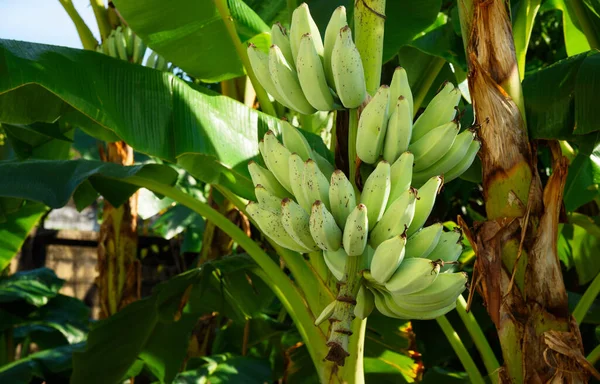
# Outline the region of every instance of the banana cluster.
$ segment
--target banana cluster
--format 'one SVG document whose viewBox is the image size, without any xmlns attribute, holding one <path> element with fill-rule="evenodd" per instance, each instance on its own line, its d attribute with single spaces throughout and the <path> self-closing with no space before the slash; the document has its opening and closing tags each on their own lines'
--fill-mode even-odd
<svg viewBox="0 0 600 384">
<path fill-rule="evenodd" d="M 380 161 L 365 182 L 361 196 L 357 199 L 354 188 L 344 173 L 334 169 L 328 161 L 313 151 L 300 131 L 285 121 L 281 123 L 283 145 L 270 130 L 258 145 L 267 168 L 250 161 L 249 169 L 255 188 L 256 201 L 247 204 L 247 212 L 264 234 L 280 246 L 302 253 L 322 251 L 327 266 L 338 280 L 344 281 L 345 265 L 348 258 L 366 254 L 365 280 L 357 301 L 354 315 L 365 318 L 375 306 L 383 313 L 392 317 L 420 319 L 434 318 L 452 309 L 457 296 L 465 288 L 466 278 L 464 274 L 440 273 L 444 263 L 455 262 L 463 251 L 459 232 L 444 232 L 441 223 L 422 228 L 432 210 L 443 180 L 441 176 L 430 177 L 418 190 L 411 186 L 413 171 L 414 155 L 407 151 L 401 154 L 392 165 L 385 160 Z M 420 306 L 417 297 L 425 294 L 424 305 Z M 442 275 L 452 276 L 438 279 Z"/>
<path fill-rule="evenodd" d="M 433 176 L 443 175 L 446 183 L 458 177 L 468 169 L 473 162 L 481 144 L 470 129 L 460 132 L 460 124 L 455 117 L 461 94 L 459 90 L 450 83 L 445 83 L 442 88 L 431 101 L 413 125 L 413 100 L 406 72 L 403 68 L 399 67 L 395 71 L 390 86 L 382 85 L 362 112 L 358 123 L 356 150 L 358 156 L 364 163 L 373 164 L 382 158 L 392 164 L 406 151 L 410 151 L 414 156 L 414 165 L 412 177 L 412 184 L 417 187 L 422 185 Z"/>
<path fill-rule="evenodd" d="M 147 47 L 145 43 L 127 26 L 119 26 L 114 30 L 112 30 L 109 36 L 105 39 L 103 43 L 96 48 L 97 52 L 105 54 L 109 56 L 137 64 L 141 64 L 146 53 Z M 145 66 L 163 71 L 167 71 L 169 66 L 165 59 L 155 52 L 151 52 L 146 62 Z"/>
<path fill-rule="evenodd" d="M 328 111 L 339 108 L 356 108 L 362 104 L 367 93 L 362 62 L 352 38 L 352 33 L 347 23 L 345 7 L 341 6 L 334 11 L 326 29 L 324 42 L 310 13 L 308 5 L 304 3 L 293 12 L 289 33 L 280 23 L 273 25 L 271 33 L 272 44 L 268 54 L 262 51 L 252 44 L 248 45 L 248 56 L 253 70 L 259 82 L 272 97 L 283 105 L 302 114 L 311 114 L 317 111 Z"/>
</svg>

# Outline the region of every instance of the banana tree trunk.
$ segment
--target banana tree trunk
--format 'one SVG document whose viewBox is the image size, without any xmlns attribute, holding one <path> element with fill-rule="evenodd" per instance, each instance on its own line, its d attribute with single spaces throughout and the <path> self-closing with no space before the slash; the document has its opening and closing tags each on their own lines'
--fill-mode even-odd
<svg viewBox="0 0 600 384">
<path fill-rule="evenodd" d="M 104 318 L 114 314 L 130 303 L 140 298 L 141 278 L 141 265 L 137 259 L 137 193 L 134 193 L 127 202 L 118 208 L 113 206 L 106 199 L 104 203 L 103 217 L 98 244 L 98 258 L 97 263 L 98 275 L 95 282 L 99 288 L 100 318 Z M 102 155 L 104 161 L 125 165 L 133 165 L 133 149 L 122 142 L 108 143 L 106 153 Z"/>
<path fill-rule="evenodd" d="M 482 146 L 479 154 L 483 171 L 483 191 L 487 216 L 486 222 L 476 224 L 473 235 L 469 235 L 477 256 L 473 280 L 475 287 L 483 297 L 489 314 L 498 331 L 505 364 L 498 373 L 503 383 L 582 382 L 587 381 L 581 337 L 576 323 L 568 311 L 566 291 L 557 254 L 557 231 L 568 164 L 556 142 L 549 142 L 553 157 L 552 175 L 543 189 L 538 173 L 535 149 L 528 139 L 519 74 L 514 49 L 508 2 L 504 0 L 459 0 L 459 9 L 469 68 L 469 86 Z"/>
</svg>

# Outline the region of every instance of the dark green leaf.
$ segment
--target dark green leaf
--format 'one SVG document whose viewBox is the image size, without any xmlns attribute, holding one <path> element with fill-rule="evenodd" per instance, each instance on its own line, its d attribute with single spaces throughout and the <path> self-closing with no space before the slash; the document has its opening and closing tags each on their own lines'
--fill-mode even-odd
<svg viewBox="0 0 600 384">
<path fill-rule="evenodd" d="M 193 225 L 196 227 L 203 226 L 203 218 L 186 206 L 180 205 L 176 205 L 165 212 L 152 224 L 150 228 L 165 239 L 170 239 L 184 231 L 188 226 Z"/>
<path fill-rule="evenodd" d="M 10 276 L 0 278 L 0 305 L 11 303 L 23 300 L 32 305 L 40 307 L 48 303 L 49 299 L 54 297 L 58 294 L 58 290 L 62 287 L 64 280 L 58 278 L 53 271 L 47 268 L 41 268 L 33 270 L 18 272 Z"/>
<path fill-rule="evenodd" d="M 213 1 L 174 0 L 170 1 L 150 0 L 145 2 L 116 0 L 115 3 L 120 13 L 134 31 L 156 52 L 192 76 L 207 82 L 216 82 L 240 76 L 245 74 L 230 37 Z M 271 29 L 242 0 L 229 0 L 228 4 L 240 38 L 244 42 L 262 32 L 267 32 Z M 263 35 L 263 39 L 269 38 Z"/>
<path fill-rule="evenodd" d="M 0 222 L 0 270 L 4 270 L 10 263 L 13 258 L 19 251 L 30 232 L 47 210 L 43 204 L 31 202 L 27 202 L 20 210 L 6 217 L 4 222 Z"/>
<path fill-rule="evenodd" d="M 451 22 L 446 16 L 442 14 L 443 22 L 441 25 L 427 32 L 422 36 L 416 38 L 408 44 L 428 54 L 440 57 L 457 66 L 465 70 L 467 69 L 466 61 L 462 39 L 459 35 L 456 34 Z"/>
<path fill-rule="evenodd" d="M 251 384 L 261 384 L 272 381 L 271 372 L 268 361 L 256 359 L 251 357 L 233 356 L 229 355 L 219 355 L 201 358 L 206 362 L 195 370 L 180 373 L 173 382 L 175 384 L 193 384 L 203 382 L 208 382 L 212 384 L 238 383 Z"/>
<path fill-rule="evenodd" d="M 564 196 L 565 210 L 572 211 L 591 201 L 599 194 L 598 185 L 600 182 L 600 142 L 593 150 L 591 154 L 581 150 L 570 165 L 564 191 Z M 600 134 L 593 134 L 587 139 L 594 143 L 598 143 L 600 138 Z"/>
<path fill-rule="evenodd" d="M 580 285 L 588 283 L 600 272 L 600 260 L 597 256 L 597 250 L 600 249 L 600 237 L 596 237 L 593 233 L 578 225 L 568 224 L 561 224 L 559 239 L 563 237 L 564 241 L 559 241 L 559 258 L 565 262 L 566 266 L 574 266 L 576 270 Z M 591 222 L 590 225 L 596 228 L 596 232 L 600 232 L 600 229 Z"/>
<path fill-rule="evenodd" d="M 564 0 L 549 0 L 544 3 L 540 10 L 542 12 L 554 9 L 559 9 L 562 13 L 563 29 L 564 37 L 567 53 L 570 56 L 576 55 L 588 51 L 590 47 L 585 35 L 580 26 L 572 6 L 570 6 L 569 2 Z"/>
</svg>

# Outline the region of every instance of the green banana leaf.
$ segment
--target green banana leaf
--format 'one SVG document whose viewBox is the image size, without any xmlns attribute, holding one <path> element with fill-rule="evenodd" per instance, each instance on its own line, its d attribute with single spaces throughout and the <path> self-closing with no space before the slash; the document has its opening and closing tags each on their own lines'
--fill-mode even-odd
<svg viewBox="0 0 600 384">
<path fill-rule="evenodd" d="M 176 162 L 194 176 L 208 183 L 223 185 L 242 197 L 253 198 L 254 194 L 246 163 L 258 155 L 258 141 L 268 129 L 279 131 L 280 120 L 247 107 L 241 103 L 198 86 L 192 86 L 174 75 L 123 62 L 98 53 L 53 46 L 6 40 L 0 40 L 0 123 L 29 124 L 36 122 L 53 122 L 60 118 L 83 129 L 89 134 L 101 140 L 124 140 L 137 151 L 171 162 Z M 323 156 L 331 157 L 318 135 L 307 134 L 310 144 Z"/>
<path fill-rule="evenodd" d="M 27 202 L 22 208 L 15 212 L 6 216 L 4 222 L 0 222 L 0 270 L 4 270 L 9 265 L 11 261 L 21 248 L 28 235 L 48 209 L 42 203 Z"/>
<path fill-rule="evenodd" d="M 172 0 L 168 1 L 156 0 L 137 1 L 127 0 L 114 0 L 120 14 L 137 35 L 139 35 L 150 48 L 192 76 L 206 82 L 216 82 L 244 75 L 244 69 L 238 57 L 233 44 L 213 0 Z M 227 0 L 240 39 L 244 42 L 270 29 L 255 12 L 241 0 Z M 266 48 L 270 45 L 270 36 L 262 35 L 252 41 Z"/>
</svg>

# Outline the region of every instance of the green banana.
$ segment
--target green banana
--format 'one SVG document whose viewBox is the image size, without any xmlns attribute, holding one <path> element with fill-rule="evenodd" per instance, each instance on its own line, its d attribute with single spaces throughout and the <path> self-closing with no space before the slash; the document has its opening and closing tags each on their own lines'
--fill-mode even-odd
<svg viewBox="0 0 600 384">
<path fill-rule="evenodd" d="M 415 158 L 415 164 L 413 172 L 418 172 L 431 166 L 443 157 L 451 148 L 456 138 L 460 128 L 459 122 L 452 121 L 431 130 L 420 139 L 409 144 L 409 151 L 413 153 Z"/>
<path fill-rule="evenodd" d="M 115 32 L 116 31 L 112 30 L 109 36 L 104 43 L 107 47 L 108 53 L 108 55 L 114 58 L 118 58 L 119 57 L 117 51 L 115 36 Z"/>
<path fill-rule="evenodd" d="M 344 280 L 346 260 L 348 256 L 343 248 L 339 248 L 336 252 L 324 250 L 323 253 L 324 259 L 326 264 L 328 268 L 337 280 L 340 281 Z"/>
<path fill-rule="evenodd" d="M 396 270 L 402 263 L 405 256 L 407 240 L 405 236 L 401 235 L 397 235 L 381 243 L 375 250 L 370 266 L 370 272 L 373 279 L 380 284 L 384 284 L 389 280 Z"/>
<path fill-rule="evenodd" d="M 414 155 L 409 152 L 404 152 L 393 164 L 390 170 L 391 182 L 390 195 L 388 199 L 387 206 L 388 207 L 403 193 L 410 188 L 411 184 L 413 164 L 414 162 Z"/>
<path fill-rule="evenodd" d="M 272 26 L 271 33 L 271 40 L 272 44 L 277 45 L 280 49 L 285 58 L 288 63 L 295 63 L 294 58 L 292 52 L 289 35 L 287 30 L 278 22 Z"/>
<path fill-rule="evenodd" d="M 329 190 L 330 207 L 332 215 L 333 215 L 338 225 L 343 229 L 348 217 L 356 205 L 355 191 L 352 185 L 344 173 L 340 170 L 335 170 L 331 177 L 331 184 Z"/>
<path fill-rule="evenodd" d="M 290 151 L 278 141 L 274 133 L 269 130 L 264 137 L 264 152 L 263 156 L 266 164 L 269 169 L 274 175 L 283 187 L 292 194 L 292 189 L 290 181 L 289 167 L 288 163 L 291 155 Z"/>
<path fill-rule="evenodd" d="M 316 110 L 323 111 L 328 111 L 333 109 L 334 100 L 328 85 L 322 63 L 321 59 L 316 50 L 314 40 L 310 34 L 305 34 L 301 39 L 299 49 L 296 60 L 296 68 L 300 84 L 305 96 L 308 101 Z"/>
<path fill-rule="evenodd" d="M 431 177 L 437 175 L 444 175 L 461 161 L 465 156 L 471 143 L 474 141 L 474 132 L 469 130 L 465 130 L 457 136 L 451 148 L 442 158 L 432 165 L 427 168 L 413 174 L 413 185 L 418 186 L 422 185 L 425 182 Z"/>
<path fill-rule="evenodd" d="M 408 238 L 405 253 L 406 257 L 417 258 L 426 258 L 434 249 L 438 244 L 444 226 L 440 223 L 436 223 L 427 227 L 423 228 Z"/>
<path fill-rule="evenodd" d="M 262 208 L 270 210 L 279 215 L 281 212 L 281 203 L 282 199 L 274 195 L 261 185 L 259 183 L 255 188 L 255 194 L 258 202 Z"/>
<path fill-rule="evenodd" d="M 343 230 L 343 246 L 348 256 L 357 256 L 362 255 L 363 252 L 367 243 L 368 232 L 369 226 L 368 222 L 367 207 L 363 204 L 357 205 L 348 217 Z"/>
<path fill-rule="evenodd" d="M 463 174 L 472 164 L 480 148 L 481 144 L 478 140 L 474 140 L 470 145 L 468 150 L 466 154 L 462 160 L 454 167 L 445 173 L 444 177 L 447 182 L 451 181 Z"/>
<path fill-rule="evenodd" d="M 337 225 L 334 218 L 321 201 L 317 200 L 312 206 L 309 228 L 312 236 L 316 243 L 321 249 L 335 252 L 341 247 L 342 237 L 342 233 L 340 229 Z"/>
<path fill-rule="evenodd" d="M 277 45 L 272 45 L 270 49 L 269 58 L 269 70 L 278 93 L 282 98 L 285 104 L 291 108 L 303 114 L 314 114 L 315 110 L 306 99 L 301 88 L 297 74 L 292 64 L 288 63 Z"/>
<path fill-rule="evenodd" d="M 261 185 L 274 195 L 281 198 L 291 197 L 291 194 L 278 182 L 276 178 L 271 171 L 262 167 L 255 162 L 250 160 L 248 167 L 251 177 L 252 181 L 255 186 L 260 184 Z"/>
<path fill-rule="evenodd" d="M 397 100 L 390 115 L 385 136 L 383 148 L 383 158 L 392 164 L 399 158 L 401 154 L 407 151 L 410 143 L 412 127 L 412 117 L 409 104 L 406 98 L 400 96 Z M 390 103 L 394 100 L 390 98 Z"/>
<path fill-rule="evenodd" d="M 327 320 L 333 315 L 336 304 L 336 303 L 335 299 L 334 301 L 327 305 L 321 313 L 314 322 L 315 326 L 319 326 L 321 324 L 326 320 Z"/>
<path fill-rule="evenodd" d="M 248 57 L 252 68 L 259 82 L 265 90 L 286 107 L 291 108 L 290 106 L 286 104 L 284 98 L 279 93 L 273 81 L 269 67 L 269 55 L 265 53 L 251 43 L 248 45 L 247 50 Z"/>
<path fill-rule="evenodd" d="M 281 124 L 282 138 L 283 144 L 290 152 L 298 154 L 303 161 L 305 161 L 313 157 L 313 152 L 308 142 L 305 137 L 300 131 L 300 130 L 293 126 L 285 120 L 281 120 Z"/>
<path fill-rule="evenodd" d="M 346 8 L 343 6 L 339 6 L 334 11 L 329 21 L 325 32 L 323 62 L 328 83 L 330 87 L 336 89 L 331 66 L 331 59 L 332 53 L 336 39 L 339 34 L 341 29 L 347 25 Z"/>
<path fill-rule="evenodd" d="M 155 68 L 156 63 L 158 56 L 156 53 L 157 52 L 152 51 L 149 56 L 145 64 L 146 67 L 151 68 Z"/>
<path fill-rule="evenodd" d="M 325 176 L 327 180 L 330 180 L 332 175 L 335 170 L 335 169 L 331 163 L 324 157 L 317 152 L 313 150 L 313 158 L 316 162 L 318 166 L 321 171 Z"/>
<path fill-rule="evenodd" d="M 380 313 L 387 317 L 394 318 L 401 318 L 389 308 L 384 295 L 389 294 L 374 288 L 370 288 L 371 293 L 373 294 L 375 306 Z"/>
<path fill-rule="evenodd" d="M 420 139 L 433 129 L 449 122 L 455 118 L 456 114 L 456 108 L 461 96 L 460 90 L 451 83 L 447 82 L 440 91 L 431 101 L 425 110 L 413 125 L 412 138 L 412 143 Z"/>
<path fill-rule="evenodd" d="M 381 161 L 367 179 L 364 185 L 361 197 L 361 202 L 367 206 L 368 210 L 368 222 L 373 226 L 377 223 L 384 213 L 390 193 L 391 186 L 390 165 L 387 161 Z"/>
<path fill-rule="evenodd" d="M 400 301 L 407 305 L 422 306 L 424 310 L 432 305 L 443 308 L 453 303 L 466 287 L 468 279 L 466 273 L 446 273 L 439 274 L 437 278 L 430 286 L 419 292 L 407 295 L 396 295 L 396 301 Z"/>
<path fill-rule="evenodd" d="M 401 67 L 397 67 L 394 72 L 390 86 L 390 100 L 393 101 L 397 100 L 401 96 L 405 98 L 408 104 L 409 108 L 409 115 L 411 119 L 411 124 L 412 126 L 413 108 L 413 98 L 412 94 L 408 80 L 407 74 L 405 69 Z"/>
<path fill-rule="evenodd" d="M 427 181 L 422 187 L 418 189 L 413 221 L 408 228 L 407 235 L 409 238 L 420 229 L 424 225 L 432 210 L 436 200 L 436 197 L 439 192 L 442 185 L 443 179 L 441 176 L 434 176 Z"/>
<path fill-rule="evenodd" d="M 352 39 L 352 34 L 350 29 L 346 24 L 339 32 L 334 45 L 331 56 L 331 66 L 336 92 L 345 108 L 357 108 L 362 104 L 366 96 L 366 85 L 364 75 L 364 71 L 360 55 Z"/>
<path fill-rule="evenodd" d="M 330 208 L 329 189 L 329 182 L 319 168 L 315 161 L 308 159 L 305 163 L 304 183 L 305 193 L 308 203 L 312 205 L 315 201 L 319 200 L 324 203 L 327 208 Z"/>
<path fill-rule="evenodd" d="M 363 162 L 371 164 L 375 163 L 378 159 L 382 150 L 387 128 L 389 107 L 389 87 L 383 84 L 361 113 L 357 129 L 356 148 L 356 154 Z"/>
<path fill-rule="evenodd" d="M 317 54 L 322 57 L 324 49 L 321 36 L 318 27 L 311 16 L 309 8 L 306 3 L 303 3 L 293 11 L 290 30 L 290 42 L 292 54 L 294 60 L 292 64 L 297 63 L 299 49 L 302 37 L 303 36 L 308 33 L 312 35 L 314 40 L 314 44 Z"/>
<path fill-rule="evenodd" d="M 124 36 L 126 41 L 125 45 L 128 58 L 130 58 L 133 56 L 134 48 L 134 36 L 133 31 L 127 26 L 122 29 L 122 32 Z"/>
<path fill-rule="evenodd" d="M 387 290 L 394 294 L 400 294 L 404 295 L 418 292 L 426 288 L 436 280 L 440 270 L 440 265 L 428 259 L 422 258 L 405 258 L 390 278 L 385 284 Z"/>
<path fill-rule="evenodd" d="M 168 64 L 166 60 L 161 56 L 157 54 L 157 60 L 155 66 L 156 69 L 162 71 L 167 71 L 168 69 Z"/>
<path fill-rule="evenodd" d="M 123 60 L 128 61 L 127 48 L 127 42 L 125 37 L 121 26 L 120 26 L 116 28 L 115 36 L 115 40 L 118 56 L 119 58 Z"/>
<path fill-rule="evenodd" d="M 145 54 L 146 50 L 146 45 L 139 36 L 135 35 L 134 36 L 133 53 L 132 58 L 132 62 L 137 64 L 141 64 Z"/>
<path fill-rule="evenodd" d="M 356 305 L 354 309 L 354 315 L 362 320 L 366 319 L 371 313 L 375 306 L 373 293 L 362 284 L 357 294 L 356 301 Z"/>
<path fill-rule="evenodd" d="M 435 305 L 430 309 L 424 309 L 418 306 L 413 306 L 407 305 L 402 301 L 403 295 L 387 294 L 383 294 L 384 298 L 388 307 L 398 318 L 416 320 L 425 320 L 434 319 L 449 312 L 456 307 L 456 300 L 446 307 L 440 307 L 439 305 Z"/>
<path fill-rule="evenodd" d="M 443 232 L 441 235 L 437 245 L 427 257 L 429 259 L 433 261 L 440 260 L 446 263 L 451 263 L 456 262 L 462 253 L 463 249 L 460 230 L 453 230 L 455 231 Z M 449 269 L 451 266 L 445 266 L 440 270 L 443 272 Z"/>
<path fill-rule="evenodd" d="M 375 249 L 385 240 L 404 233 L 411 224 L 415 213 L 415 205 L 416 197 L 414 189 L 410 188 L 403 193 L 387 208 L 379 222 L 376 224 L 370 234 L 369 244 Z"/>
<path fill-rule="evenodd" d="M 308 202 L 308 199 L 306 195 L 306 190 L 304 185 L 305 164 L 297 153 L 292 153 L 290 157 L 288 162 L 290 181 L 291 186 L 293 194 L 297 202 L 307 213 L 311 212 L 311 208 L 312 204 Z"/>
<path fill-rule="evenodd" d="M 262 232 L 274 241 L 274 242 L 283 247 L 301 253 L 307 253 L 312 251 L 300 245 L 290 237 L 281 224 L 281 216 L 268 209 L 262 208 L 258 203 L 250 201 L 246 207 L 247 214 L 252 218 Z"/>
<path fill-rule="evenodd" d="M 282 215 L 281 218 L 281 223 L 286 232 L 302 247 L 314 251 L 319 249 L 311 235 L 309 225 L 310 217 L 299 205 L 289 198 L 282 199 L 281 208 Z"/>
</svg>

